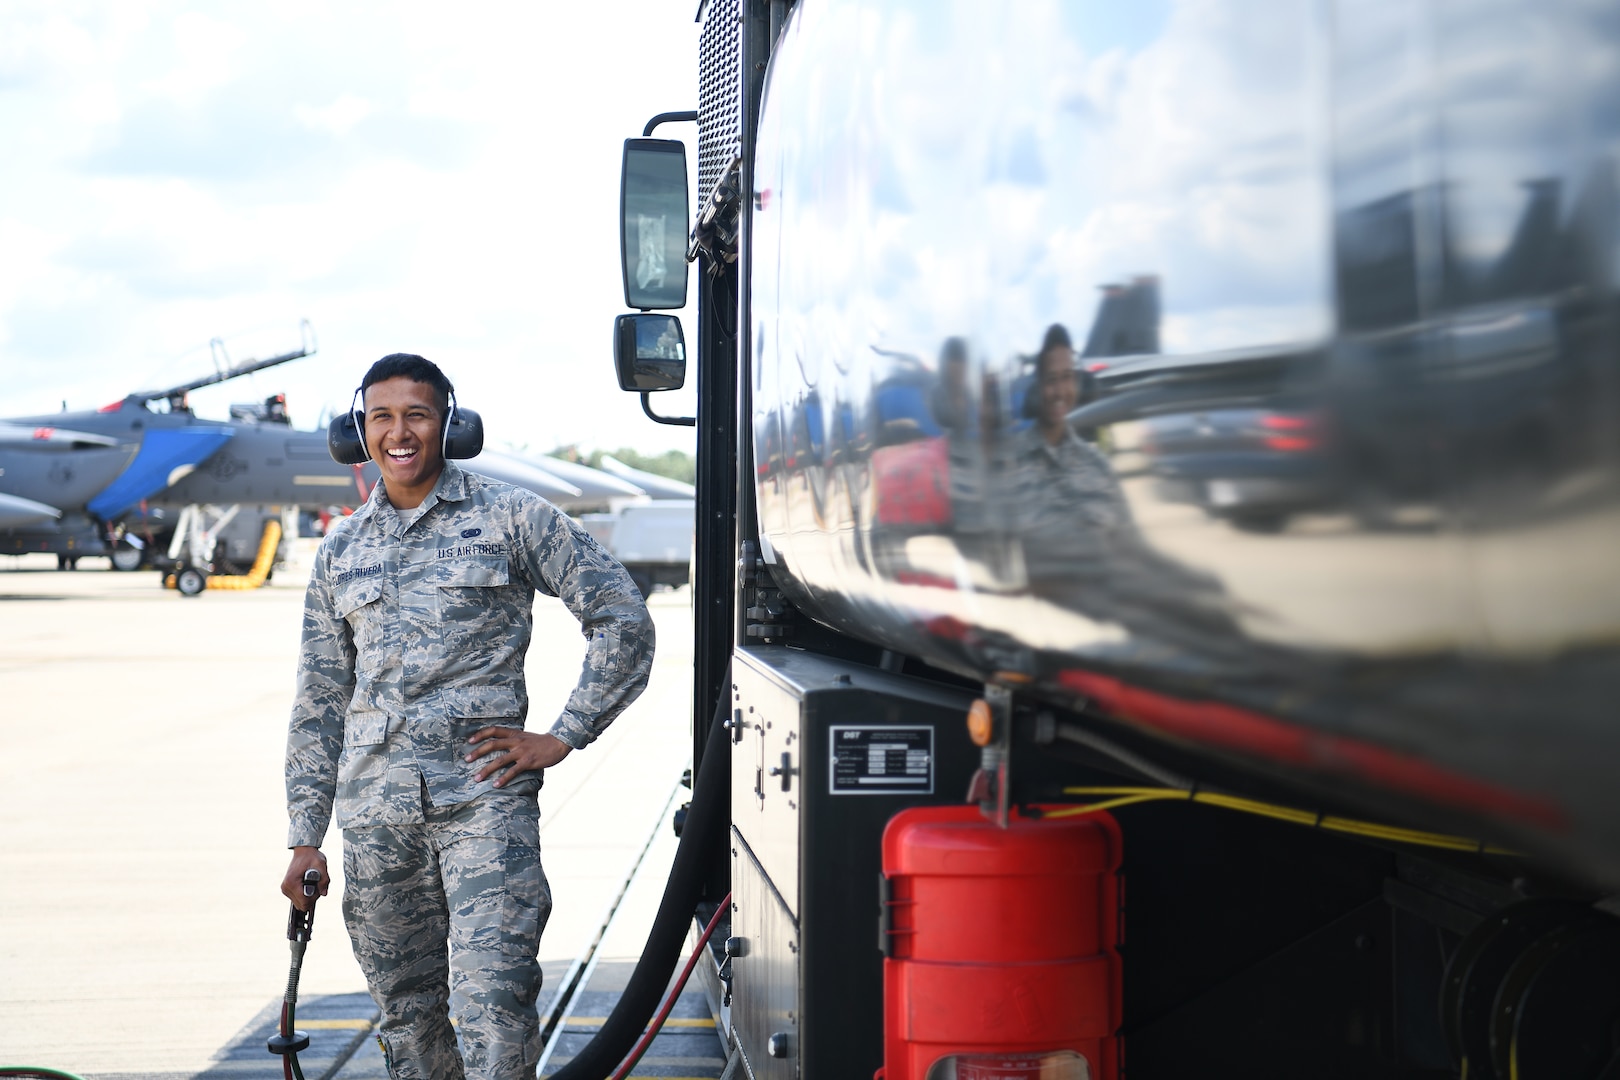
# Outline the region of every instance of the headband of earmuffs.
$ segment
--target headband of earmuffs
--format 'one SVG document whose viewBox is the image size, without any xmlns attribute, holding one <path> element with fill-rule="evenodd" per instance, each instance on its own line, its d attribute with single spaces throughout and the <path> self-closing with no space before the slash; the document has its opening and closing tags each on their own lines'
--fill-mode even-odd
<svg viewBox="0 0 1620 1080">
<path fill-rule="evenodd" d="M 330 456 L 340 464 L 357 465 L 371 460 L 365 437 L 365 425 L 362 404 L 362 388 L 357 388 L 348 411 L 334 416 L 329 425 L 327 438 Z M 446 459 L 469 459 L 477 456 L 483 448 L 484 432 L 481 417 L 475 411 L 458 406 L 453 388 L 449 392 L 449 408 L 442 429 L 441 455 Z"/>
</svg>

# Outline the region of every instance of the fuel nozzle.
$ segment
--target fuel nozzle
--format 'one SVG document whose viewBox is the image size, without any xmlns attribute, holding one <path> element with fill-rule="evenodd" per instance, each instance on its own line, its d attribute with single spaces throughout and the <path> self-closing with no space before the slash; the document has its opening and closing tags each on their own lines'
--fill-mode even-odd
<svg viewBox="0 0 1620 1080">
<path fill-rule="evenodd" d="M 291 905 L 287 933 L 288 940 L 296 942 L 308 942 L 312 932 L 315 902 L 318 898 L 320 875 L 319 870 L 312 868 L 305 871 L 302 882 L 302 893 L 310 902 L 305 910 L 301 910 L 295 905 Z"/>
<path fill-rule="evenodd" d="M 290 943 L 291 961 L 278 1032 L 269 1038 L 267 1048 L 270 1054 L 282 1056 L 284 1080 L 305 1080 L 297 1059 L 297 1053 L 307 1048 L 310 1041 L 306 1033 L 293 1029 L 296 1017 L 297 989 L 303 956 L 312 931 L 315 902 L 319 896 L 320 870 L 312 868 L 305 871 L 301 885 L 303 895 L 309 902 L 306 910 L 301 910 L 294 904 L 290 904 L 287 937 Z"/>
</svg>

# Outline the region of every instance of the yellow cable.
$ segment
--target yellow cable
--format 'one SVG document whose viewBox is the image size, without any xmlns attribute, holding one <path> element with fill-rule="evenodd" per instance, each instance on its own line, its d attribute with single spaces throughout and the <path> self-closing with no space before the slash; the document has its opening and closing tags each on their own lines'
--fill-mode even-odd
<svg viewBox="0 0 1620 1080">
<path fill-rule="evenodd" d="M 1175 788 L 1088 786 L 1063 788 L 1065 794 L 1106 797 L 1106 801 L 1049 812 L 1046 817 L 1067 817 L 1151 801 L 1180 800 L 1196 802 L 1281 821 L 1359 837 L 1453 850 L 1516 856 L 1513 850 L 1471 839 L 1321 814 L 1229 795 Z"/>
<path fill-rule="evenodd" d="M 1184 798 L 1178 794 L 1168 794 L 1158 795 L 1146 794 L 1118 798 L 1098 803 L 1081 806 L 1071 806 L 1063 809 L 1044 813 L 1043 818 L 1063 818 L 1093 813 L 1144 802 Z"/>
</svg>

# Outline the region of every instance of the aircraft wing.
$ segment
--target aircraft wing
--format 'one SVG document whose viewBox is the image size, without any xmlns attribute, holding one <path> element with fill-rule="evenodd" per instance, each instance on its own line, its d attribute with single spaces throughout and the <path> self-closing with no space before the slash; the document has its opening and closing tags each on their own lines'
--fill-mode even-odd
<svg viewBox="0 0 1620 1080">
<path fill-rule="evenodd" d="M 41 425 L 26 425 L 0 422 L 0 447 L 64 450 L 117 447 L 120 441 L 114 437 Z"/>
<path fill-rule="evenodd" d="M 546 471 L 580 490 L 580 496 L 575 498 L 574 502 L 587 505 L 606 504 L 612 499 L 642 497 L 647 493 L 633 482 L 589 466 L 548 456 L 521 459 L 526 463 Z"/>
<path fill-rule="evenodd" d="M 0 493 L 0 530 L 16 529 L 60 518 L 63 513 L 56 508 L 43 503 L 11 495 Z"/>
<path fill-rule="evenodd" d="M 601 459 L 601 469 L 641 488 L 655 500 L 680 500 L 695 499 L 696 489 L 694 485 L 632 467 L 611 455 L 604 454 Z"/>
<path fill-rule="evenodd" d="M 123 514 L 143 500 L 173 485 L 223 446 L 235 432 L 229 426 L 209 427 L 189 426 L 169 429 L 151 429 L 146 432 L 134 461 L 110 484 L 87 503 L 87 509 L 101 520 L 110 521 Z"/>
<path fill-rule="evenodd" d="M 528 461 L 497 451 L 486 449 L 476 457 L 459 463 L 468 470 L 507 483 L 530 490 L 551 502 L 560 504 L 579 497 L 581 490 Z"/>
</svg>

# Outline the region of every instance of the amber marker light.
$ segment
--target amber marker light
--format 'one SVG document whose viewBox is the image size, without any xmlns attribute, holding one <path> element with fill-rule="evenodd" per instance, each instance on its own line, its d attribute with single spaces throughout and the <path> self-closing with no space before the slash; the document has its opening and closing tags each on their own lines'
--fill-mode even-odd
<svg viewBox="0 0 1620 1080">
<path fill-rule="evenodd" d="M 981 748 L 990 745 L 993 737 L 994 723 L 991 707 L 985 699 L 976 699 L 971 705 L 967 715 L 967 727 L 972 742 Z"/>
</svg>

